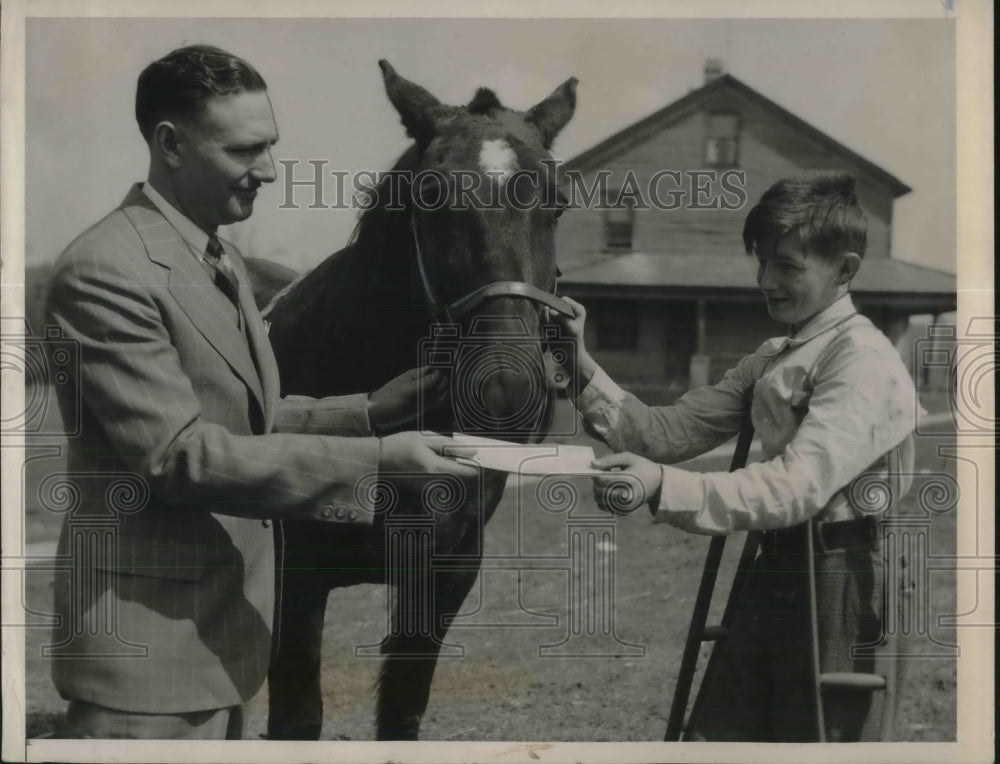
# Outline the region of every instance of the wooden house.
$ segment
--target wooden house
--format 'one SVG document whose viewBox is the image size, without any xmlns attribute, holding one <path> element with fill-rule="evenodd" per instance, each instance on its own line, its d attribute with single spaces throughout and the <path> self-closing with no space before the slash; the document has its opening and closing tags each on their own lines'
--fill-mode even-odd
<svg viewBox="0 0 1000 764">
<path fill-rule="evenodd" d="M 562 183 L 575 207 L 561 217 L 557 237 L 561 292 L 580 300 L 588 309 L 587 347 L 616 380 L 653 401 L 668 401 L 690 387 L 717 380 L 737 360 L 767 338 L 785 330 L 768 317 L 755 282 L 756 262 L 745 254 L 741 234 L 745 215 L 769 186 L 782 177 L 826 170 L 844 170 L 858 178 L 858 194 L 868 220 L 868 247 L 860 273 L 851 286 L 856 304 L 894 341 L 903 333 L 912 314 L 940 314 L 956 308 L 955 275 L 891 258 L 893 201 L 911 190 L 905 183 L 777 104 L 709 61 L 704 85 L 573 158 L 562 166 Z"/>
</svg>

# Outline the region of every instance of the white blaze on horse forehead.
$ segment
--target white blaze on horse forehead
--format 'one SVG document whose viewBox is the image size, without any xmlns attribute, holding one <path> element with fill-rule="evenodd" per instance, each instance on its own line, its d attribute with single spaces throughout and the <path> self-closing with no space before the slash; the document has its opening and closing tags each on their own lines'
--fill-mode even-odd
<svg viewBox="0 0 1000 764">
<path fill-rule="evenodd" d="M 517 156 L 505 139 L 489 139 L 482 142 L 479 158 L 481 169 L 498 183 L 507 180 L 517 169 Z"/>
</svg>

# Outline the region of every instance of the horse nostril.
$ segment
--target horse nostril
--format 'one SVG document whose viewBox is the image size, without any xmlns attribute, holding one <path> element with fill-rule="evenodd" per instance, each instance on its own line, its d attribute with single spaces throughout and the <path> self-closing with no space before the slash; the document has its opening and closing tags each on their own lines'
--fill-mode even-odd
<svg viewBox="0 0 1000 764">
<path fill-rule="evenodd" d="M 485 344 L 460 354 L 452 379 L 452 400 L 454 412 L 461 427 L 467 431 L 488 431 L 496 433 L 522 433 L 529 430 L 537 423 L 539 414 L 547 404 L 548 391 L 544 365 L 538 344 Z"/>
</svg>

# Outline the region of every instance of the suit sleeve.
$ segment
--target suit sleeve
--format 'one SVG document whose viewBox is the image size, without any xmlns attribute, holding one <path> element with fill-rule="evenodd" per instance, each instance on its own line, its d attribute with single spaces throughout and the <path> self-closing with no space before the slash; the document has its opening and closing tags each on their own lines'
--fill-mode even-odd
<svg viewBox="0 0 1000 764">
<path fill-rule="evenodd" d="M 350 395 L 325 397 L 317 399 L 305 396 L 287 396 L 279 401 L 275 413 L 273 432 L 287 432 L 347 436 L 372 436 L 373 432 L 367 410 L 367 393 L 359 393 Z"/>
<path fill-rule="evenodd" d="M 84 404 L 95 416 L 126 466 L 146 479 L 155 498 L 166 504 L 204 507 L 208 510 L 245 517 L 294 517 L 340 522 L 349 514 L 356 522 L 371 523 L 373 519 L 366 489 L 377 470 L 380 443 L 374 438 L 347 438 L 297 434 L 235 435 L 222 426 L 206 420 L 190 379 L 186 375 L 152 292 L 129 265 L 86 253 L 71 259 L 53 275 L 48 306 L 49 321 L 58 324 L 67 338 L 77 343 L 81 366 L 76 386 Z"/>
</svg>

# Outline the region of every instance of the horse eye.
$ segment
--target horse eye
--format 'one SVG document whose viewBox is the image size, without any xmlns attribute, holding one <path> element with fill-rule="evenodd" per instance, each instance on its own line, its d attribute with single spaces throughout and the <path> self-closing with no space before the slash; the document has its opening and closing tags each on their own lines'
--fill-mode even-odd
<svg viewBox="0 0 1000 764">
<path fill-rule="evenodd" d="M 443 192 L 441 183 L 438 179 L 432 175 L 427 175 L 420 179 L 415 196 L 416 200 L 423 206 L 427 208 L 438 208 L 443 202 L 442 196 Z"/>
<path fill-rule="evenodd" d="M 554 207 L 554 217 L 558 220 L 569 206 L 569 199 L 563 194 L 561 190 L 556 189 L 553 197 L 555 202 Z"/>
<path fill-rule="evenodd" d="M 538 198 L 535 179 L 528 171 L 518 171 L 508 182 L 508 188 L 511 199 L 516 207 L 523 209 L 532 207 Z"/>
</svg>

